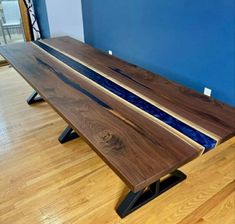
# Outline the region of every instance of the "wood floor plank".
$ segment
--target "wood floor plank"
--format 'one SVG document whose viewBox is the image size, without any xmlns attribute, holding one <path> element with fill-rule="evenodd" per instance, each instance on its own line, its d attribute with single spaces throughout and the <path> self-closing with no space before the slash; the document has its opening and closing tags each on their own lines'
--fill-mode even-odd
<svg viewBox="0 0 235 224">
<path fill-rule="evenodd" d="M 214 224 L 221 224 L 219 223 L 231 224 L 235 223 L 235 214 L 234 216 L 235 208 L 235 192 L 234 192 L 226 198 L 222 200 L 220 201 L 222 202 L 217 203 L 218 205 L 214 208 L 210 209 L 212 210 L 206 214 L 203 218 L 204 221 L 205 219 L 207 223 Z"/>
<path fill-rule="evenodd" d="M 215 207 L 215 205 L 219 204 L 219 203 L 223 204 L 223 200 L 225 200 L 234 193 L 235 189 L 235 180 L 234 180 L 218 192 L 212 197 L 202 205 L 199 207 L 192 213 L 179 222 L 181 224 L 186 224 L 190 223 L 193 224 L 197 223 L 201 219 Z"/>
</svg>

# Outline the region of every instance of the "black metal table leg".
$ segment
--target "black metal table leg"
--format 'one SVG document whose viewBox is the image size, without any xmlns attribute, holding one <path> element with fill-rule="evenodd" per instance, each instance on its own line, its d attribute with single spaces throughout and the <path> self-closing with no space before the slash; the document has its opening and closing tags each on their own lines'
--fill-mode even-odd
<svg viewBox="0 0 235 224">
<path fill-rule="evenodd" d="M 186 175 L 177 169 L 176 171 L 172 172 L 168 177 L 162 180 L 159 180 L 153 183 L 148 187 L 140 191 L 135 193 L 135 192 L 130 191 L 118 207 L 117 212 L 121 218 L 123 218 L 137 209 L 144 205 L 158 196 L 176 185 L 186 179 Z"/>
<path fill-rule="evenodd" d="M 33 92 L 27 100 L 27 103 L 30 105 L 35 103 L 44 101 L 45 100 L 41 97 L 36 95 L 38 95 L 39 94 L 35 91 L 33 91 Z"/>
<path fill-rule="evenodd" d="M 75 139 L 79 137 L 79 135 L 75 132 L 74 131 L 69 125 L 67 128 L 66 126 L 66 128 L 59 137 L 58 139 L 61 144 L 65 143 L 71 140 Z"/>
</svg>

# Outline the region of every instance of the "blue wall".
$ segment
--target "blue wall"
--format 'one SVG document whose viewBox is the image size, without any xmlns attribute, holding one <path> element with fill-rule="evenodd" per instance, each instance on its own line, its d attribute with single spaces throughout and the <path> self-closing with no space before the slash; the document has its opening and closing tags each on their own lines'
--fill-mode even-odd
<svg viewBox="0 0 235 224">
<path fill-rule="evenodd" d="M 212 89 L 212 96 L 231 105 L 235 105 L 235 0 L 199 0 L 195 1 L 183 0 L 173 0 L 169 1 L 161 0 L 107 0 L 103 1 L 97 0 L 82 0 L 85 38 L 86 42 L 96 47 L 105 51 L 111 49 L 114 55 L 178 82 L 203 93 L 204 86 L 206 86 Z"/>
<path fill-rule="evenodd" d="M 49 38 L 50 36 L 50 32 L 49 28 L 47 12 L 45 0 L 33 0 L 34 7 L 35 11 L 35 15 L 37 19 L 39 27 L 41 32 L 42 38 Z"/>
</svg>

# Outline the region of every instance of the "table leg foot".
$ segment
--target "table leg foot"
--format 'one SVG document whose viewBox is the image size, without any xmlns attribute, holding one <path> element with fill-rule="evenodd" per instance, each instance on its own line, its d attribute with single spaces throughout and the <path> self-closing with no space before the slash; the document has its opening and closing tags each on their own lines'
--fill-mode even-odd
<svg viewBox="0 0 235 224">
<path fill-rule="evenodd" d="M 44 101 L 45 100 L 41 97 L 36 95 L 38 95 L 39 94 L 35 91 L 33 91 L 33 92 L 27 100 L 27 103 L 30 105 L 35 103 Z"/>
<path fill-rule="evenodd" d="M 66 127 L 65 129 L 59 137 L 58 139 L 61 144 L 62 144 L 77 138 L 80 136 L 75 132 L 74 131 L 70 126 Z"/>
<path fill-rule="evenodd" d="M 132 192 L 131 190 L 120 204 L 116 210 L 120 217 L 123 218 L 133 212 L 137 209 L 141 207 L 158 196 L 176 185 L 186 179 L 186 175 L 180 171 L 178 170 L 177 170 L 173 172 L 167 177 L 162 180 L 159 180 L 153 183 L 148 187 L 138 192 Z"/>
</svg>

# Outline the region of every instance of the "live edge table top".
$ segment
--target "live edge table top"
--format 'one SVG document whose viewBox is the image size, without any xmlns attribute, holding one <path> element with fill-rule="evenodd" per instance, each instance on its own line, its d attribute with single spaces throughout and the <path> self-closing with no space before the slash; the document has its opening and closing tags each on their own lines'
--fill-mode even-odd
<svg viewBox="0 0 235 224">
<path fill-rule="evenodd" d="M 40 41 L 15 44 L 1 47 L 0 52 L 8 61 L 37 92 L 61 115 L 68 124 L 86 140 L 95 151 L 122 179 L 134 193 L 142 189 L 200 155 L 233 136 L 235 132 L 235 109 L 218 101 L 198 93 L 150 72 L 99 51 L 70 37 L 60 37 Z"/>
</svg>

